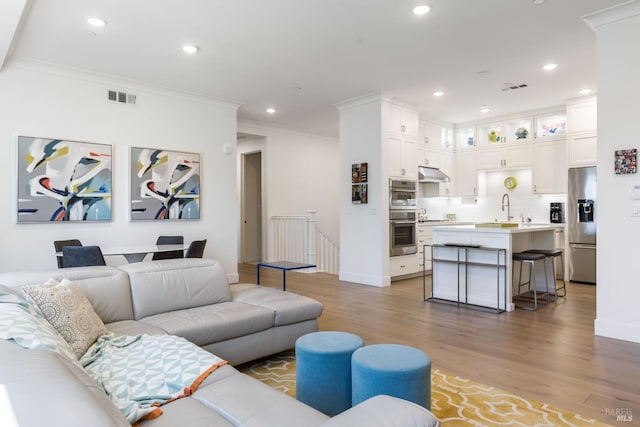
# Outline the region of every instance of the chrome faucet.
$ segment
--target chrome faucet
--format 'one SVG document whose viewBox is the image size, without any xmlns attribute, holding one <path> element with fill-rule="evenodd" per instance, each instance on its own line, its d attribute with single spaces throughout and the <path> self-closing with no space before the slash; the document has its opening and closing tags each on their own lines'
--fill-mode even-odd
<svg viewBox="0 0 640 427">
<path fill-rule="evenodd" d="M 502 211 L 504 212 L 506 206 L 507 210 L 507 220 L 508 222 L 512 220 L 514 217 L 510 215 L 510 204 L 509 195 L 506 193 L 505 193 L 502 198 Z M 505 204 L 505 200 L 506 198 L 506 202 Z"/>
</svg>

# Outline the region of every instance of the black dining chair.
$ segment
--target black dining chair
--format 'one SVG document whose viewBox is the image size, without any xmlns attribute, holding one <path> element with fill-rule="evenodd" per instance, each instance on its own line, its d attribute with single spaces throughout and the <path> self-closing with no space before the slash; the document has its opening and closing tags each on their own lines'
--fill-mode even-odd
<svg viewBox="0 0 640 427">
<path fill-rule="evenodd" d="M 207 240 L 207 239 L 202 240 L 192 241 L 187 249 L 186 253 L 185 258 L 202 258 Z"/>
<path fill-rule="evenodd" d="M 62 248 L 63 254 L 63 267 L 65 268 L 87 266 L 105 266 L 106 264 L 104 257 L 99 246 L 66 246 Z"/>
<path fill-rule="evenodd" d="M 170 251 L 154 252 L 151 260 L 158 260 L 180 258 L 184 258 L 184 251 L 180 250 L 176 250 L 174 251 Z M 156 245 L 169 245 L 184 244 L 184 236 L 159 236 L 156 242 Z"/>
<path fill-rule="evenodd" d="M 58 240 L 53 242 L 56 253 L 62 253 L 64 246 L 82 246 L 82 243 L 77 239 L 71 239 L 69 240 Z M 57 262 L 58 268 L 64 268 L 63 261 L 63 255 L 57 255 Z"/>
</svg>

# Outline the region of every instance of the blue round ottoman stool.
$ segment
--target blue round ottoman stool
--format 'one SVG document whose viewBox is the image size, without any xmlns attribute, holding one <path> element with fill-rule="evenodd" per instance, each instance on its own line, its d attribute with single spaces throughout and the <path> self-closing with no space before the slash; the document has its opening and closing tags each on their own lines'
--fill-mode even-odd
<svg viewBox="0 0 640 427">
<path fill-rule="evenodd" d="M 353 406 L 373 396 L 382 394 L 397 397 L 413 402 L 429 410 L 431 406 L 431 362 L 427 354 L 420 350 L 409 346 L 390 344 L 378 344 L 363 347 L 355 351 L 352 357 L 352 402 Z"/>
<path fill-rule="evenodd" d="M 359 336 L 349 333 L 329 331 L 322 331 L 308 334 L 298 338 L 295 345 L 296 361 L 296 399 L 328 415 L 336 415 L 351 407 L 351 357 L 353 352 L 365 344 Z"/>
</svg>

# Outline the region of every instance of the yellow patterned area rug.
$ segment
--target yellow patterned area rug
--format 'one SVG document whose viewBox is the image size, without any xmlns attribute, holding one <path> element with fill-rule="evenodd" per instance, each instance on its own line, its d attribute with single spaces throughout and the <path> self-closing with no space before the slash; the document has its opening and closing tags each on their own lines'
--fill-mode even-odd
<svg viewBox="0 0 640 427">
<path fill-rule="evenodd" d="M 461 426 L 510 426 L 535 427 L 575 426 L 612 427 L 607 424 L 569 412 L 547 404 L 525 399 L 496 388 L 451 375 L 438 370 L 432 370 L 432 411 L 439 419 L 444 427 Z M 239 366 L 239 370 L 295 398 L 296 382 L 295 355 L 293 351 L 288 351 Z"/>
</svg>

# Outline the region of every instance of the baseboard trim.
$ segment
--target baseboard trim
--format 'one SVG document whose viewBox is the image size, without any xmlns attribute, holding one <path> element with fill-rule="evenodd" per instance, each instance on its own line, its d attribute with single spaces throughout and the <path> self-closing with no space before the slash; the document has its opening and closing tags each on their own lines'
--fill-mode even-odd
<svg viewBox="0 0 640 427">
<path fill-rule="evenodd" d="M 640 343 L 640 325 L 600 319 L 596 319 L 594 324 L 595 326 L 595 335 L 627 341 L 636 343 Z"/>
</svg>

